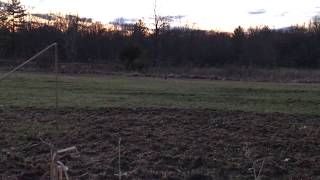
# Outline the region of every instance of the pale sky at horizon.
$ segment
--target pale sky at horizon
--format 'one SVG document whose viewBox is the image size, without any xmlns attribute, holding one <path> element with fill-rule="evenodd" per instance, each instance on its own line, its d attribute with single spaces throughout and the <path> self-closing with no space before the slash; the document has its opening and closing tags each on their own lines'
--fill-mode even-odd
<svg viewBox="0 0 320 180">
<path fill-rule="evenodd" d="M 185 16 L 181 22 L 182 25 L 187 23 L 190 24 L 196 23 L 196 27 L 204 29 L 209 29 L 225 31 L 231 31 L 235 28 L 240 25 L 246 28 L 253 26 L 267 25 L 272 28 L 286 27 L 291 25 L 300 24 L 307 22 L 315 15 L 320 15 L 320 0 L 187 0 L 157 0 L 159 14 L 172 16 L 181 15 Z M 21 0 L 22 4 L 28 8 L 33 7 L 31 12 L 40 13 L 59 12 L 77 14 L 82 17 L 87 17 L 105 23 L 110 22 L 119 17 L 139 19 L 143 18 L 146 21 L 153 16 L 153 12 L 154 0 L 65 0 Z"/>
</svg>

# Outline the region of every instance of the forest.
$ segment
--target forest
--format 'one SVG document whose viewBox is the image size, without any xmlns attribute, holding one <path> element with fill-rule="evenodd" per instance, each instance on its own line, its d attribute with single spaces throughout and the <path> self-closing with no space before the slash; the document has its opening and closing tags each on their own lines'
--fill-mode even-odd
<svg viewBox="0 0 320 180">
<path fill-rule="evenodd" d="M 152 67 L 216 67 L 232 65 L 250 67 L 275 68 L 279 67 L 298 68 L 320 68 L 320 19 L 316 15 L 307 25 L 294 25 L 290 27 L 279 29 L 272 29 L 267 26 L 244 29 L 240 25 L 232 33 L 197 29 L 187 26 L 172 26 L 175 16 L 155 16 L 151 26 L 147 26 L 141 19 L 134 23 L 114 22 L 111 27 L 88 18 L 83 18 L 76 15 L 50 14 L 30 14 L 21 4 L 19 0 L 11 0 L 9 4 L 0 1 L 0 59 L 11 60 L 24 59 L 33 55 L 46 46 L 57 41 L 59 45 L 59 58 L 63 63 L 116 64 L 130 70 L 140 70 Z"/>
</svg>

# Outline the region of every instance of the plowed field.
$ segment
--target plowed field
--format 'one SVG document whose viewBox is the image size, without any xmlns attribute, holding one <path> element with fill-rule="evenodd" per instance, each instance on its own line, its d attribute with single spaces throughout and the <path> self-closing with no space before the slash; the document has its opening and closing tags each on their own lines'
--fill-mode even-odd
<svg viewBox="0 0 320 180">
<path fill-rule="evenodd" d="M 40 138 L 55 145 L 58 150 L 76 145 L 78 153 L 66 153 L 61 156 L 61 161 L 69 167 L 69 174 L 72 179 L 120 179 L 116 176 L 119 172 L 118 164 L 119 138 L 121 138 L 120 148 L 122 179 L 249 179 L 254 179 L 253 171 L 255 162 L 256 172 L 263 165 L 260 175 L 261 179 L 320 179 L 320 116 L 290 115 L 276 113 L 267 114 L 235 111 L 229 112 L 195 109 L 137 108 L 107 108 L 90 110 L 86 109 L 66 109 L 57 111 L 46 109 L 23 108 L 0 112 L 0 179 L 19 179 L 23 180 L 50 179 L 45 174 L 49 171 L 50 149 L 47 145 L 40 141 Z"/>
</svg>

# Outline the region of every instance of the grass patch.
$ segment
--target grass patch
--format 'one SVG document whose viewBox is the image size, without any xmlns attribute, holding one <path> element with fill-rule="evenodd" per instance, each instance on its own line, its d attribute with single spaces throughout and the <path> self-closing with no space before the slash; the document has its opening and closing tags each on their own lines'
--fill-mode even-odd
<svg viewBox="0 0 320 180">
<path fill-rule="evenodd" d="M 206 108 L 220 110 L 237 110 L 259 112 L 280 112 L 294 114 L 307 114 L 320 115 L 320 84 L 295 84 L 273 83 L 240 82 L 226 81 L 190 80 L 172 79 L 168 80 L 152 78 L 133 78 L 117 76 L 86 76 L 62 76 L 59 83 L 60 107 L 90 108 L 109 107 L 168 107 L 191 108 Z M 0 82 L 0 105 L 3 107 L 53 107 L 55 101 L 54 90 L 55 84 L 53 76 L 42 74 L 28 74 L 20 73 Z"/>
</svg>

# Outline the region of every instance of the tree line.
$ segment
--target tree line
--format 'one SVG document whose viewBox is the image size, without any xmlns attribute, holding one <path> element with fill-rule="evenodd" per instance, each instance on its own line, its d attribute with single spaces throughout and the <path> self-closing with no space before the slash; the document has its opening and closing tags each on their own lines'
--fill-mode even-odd
<svg viewBox="0 0 320 180">
<path fill-rule="evenodd" d="M 134 23 L 115 23 L 111 27 L 87 18 L 83 18 L 73 15 L 49 14 L 28 14 L 18 0 L 10 0 L 9 4 L 0 1 L 0 59 L 17 59 L 31 56 L 49 44 L 55 42 L 59 42 L 59 55 L 62 62 L 101 63 L 107 63 L 118 64 L 130 70 L 139 70 L 150 67 L 207 67 L 232 65 L 252 67 L 264 67 L 268 68 L 279 67 L 310 68 L 320 68 L 320 21 L 316 16 L 307 26 L 293 26 L 282 29 L 271 29 L 267 26 L 263 27 L 250 28 L 246 30 L 239 26 L 231 33 L 194 29 L 186 26 L 182 27 L 171 27 L 172 17 L 155 16 L 154 28 L 147 26 L 141 19 Z"/>
</svg>

